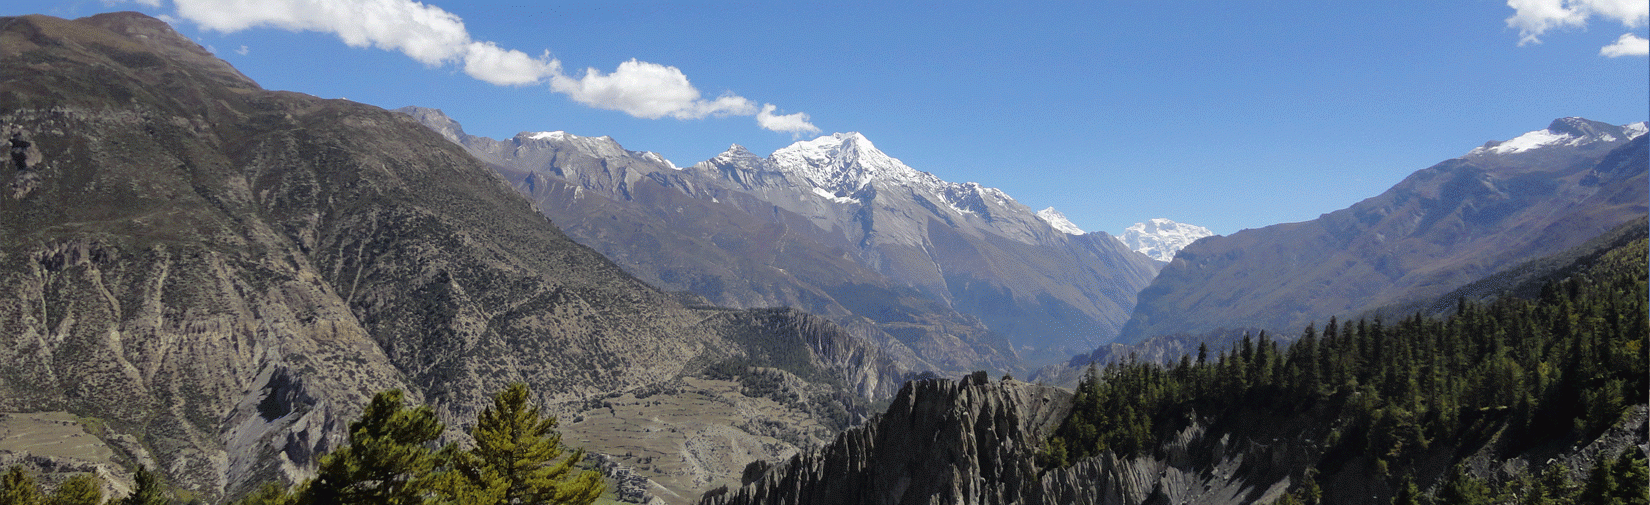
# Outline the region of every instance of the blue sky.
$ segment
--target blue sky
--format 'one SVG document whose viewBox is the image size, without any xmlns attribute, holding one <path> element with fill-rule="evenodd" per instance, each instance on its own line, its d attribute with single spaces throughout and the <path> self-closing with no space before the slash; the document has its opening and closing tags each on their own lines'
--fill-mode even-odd
<svg viewBox="0 0 1650 505">
<path fill-rule="evenodd" d="M 1492 140 L 1506 140 L 1568 115 L 1621 124 L 1650 117 L 1650 69 L 1641 48 L 1611 58 L 1600 51 L 1620 41 L 1639 48 L 1646 35 L 1643 0 L 1538 0 L 1433 2 L 883 2 L 869 3 L 721 2 L 412 2 L 405 0 L 148 0 L 144 2 L 52 1 L 8 3 L 0 14 L 42 13 L 70 18 L 127 9 L 163 17 L 267 88 L 344 98 L 388 108 L 416 105 L 443 109 L 473 134 L 503 139 L 521 131 L 564 130 L 577 135 L 611 135 L 628 149 L 655 151 L 683 166 L 710 158 L 736 142 L 762 155 L 816 132 L 861 131 L 888 154 L 946 180 L 996 186 L 1035 210 L 1053 205 L 1084 230 L 1117 233 L 1132 223 L 1159 216 L 1208 227 L 1219 233 L 1310 219 L 1380 193 L 1410 173 Z M 374 24 L 351 21 L 376 12 Z"/>
</svg>

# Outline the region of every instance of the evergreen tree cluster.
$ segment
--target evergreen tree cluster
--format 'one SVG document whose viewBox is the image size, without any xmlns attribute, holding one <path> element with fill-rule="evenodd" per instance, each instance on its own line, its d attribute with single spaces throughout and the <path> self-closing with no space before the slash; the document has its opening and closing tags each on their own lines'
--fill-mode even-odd
<svg viewBox="0 0 1650 505">
<path fill-rule="evenodd" d="M 1359 456 L 1373 457 L 1377 471 L 1396 482 L 1400 475 L 1387 475 L 1394 465 L 1406 465 L 1440 440 L 1452 447 L 1470 447 L 1501 433 L 1510 453 L 1566 437 L 1589 438 L 1616 424 L 1630 406 L 1650 396 L 1650 370 L 1646 359 L 1650 320 L 1646 286 L 1646 241 L 1641 239 L 1606 255 L 1582 273 L 1547 284 L 1538 300 L 1503 298 L 1482 306 L 1462 302 L 1452 316 L 1437 320 L 1416 315 L 1391 324 L 1376 319 L 1342 323 L 1332 318 L 1321 331 L 1310 325 L 1292 345 L 1282 346 L 1262 332 L 1255 338 L 1245 337 L 1230 350 L 1211 357 L 1207 347 L 1173 365 L 1121 361 L 1098 370 L 1091 366 L 1075 392 L 1073 409 L 1045 446 L 1042 464 L 1059 467 L 1108 451 L 1124 457 L 1148 452 L 1192 419 L 1310 416 L 1331 429 L 1320 466 L 1334 466 Z M 1647 484 L 1641 471 L 1632 483 L 1641 498 Z"/>
<path fill-rule="evenodd" d="M 476 444 L 465 451 L 452 444 L 437 447 L 435 443 L 445 428 L 428 406 L 408 407 L 400 390 L 379 392 L 349 428 L 349 444 L 321 458 L 317 477 L 292 487 L 270 482 L 235 503 L 243 505 L 330 505 L 334 504 L 433 505 L 503 505 L 526 504 L 589 505 L 605 491 L 605 483 L 598 471 L 577 469 L 585 454 L 582 448 L 569 453 L 556 430 L 557 418 L 544 416 L 541 408 L 531 405 L 528 386 L 516 382 L 494 396 L 491 406 L 481 412 L 471 434 Z M 0 476 L 0 505 L 97 505 L 103 503 L 102 489 L 91 474 L 74 475 L 48 495 L 21 466 L 13 466 Z M 108 503 L 122 505 L 169 505 L 175 501 L 157 475 L 140 466 L 136 474 L 136 489 L 130 495 Z"/>
<path fill-rule="evenodd" d="M 13 505 L 100 505 L 104 497 L 96 478 L 89 474 L 78 474 L 61 483 L 50 493 L 44 492 L 38 483 L 19 465 L 14 465 L 0 475 L 0 504 Z M 148 505 L 142 501 L 129 499 L 117 502 L 123 505 L 128 503 Z"/>
<path fill-rule="evenodd" d="M 577 466 L 585 454 L 582 449 L 569 452 L 562 443 L 555 418 L 544 416 L 541 408 L 530 405 L 530 393 L 526 385 L 516 382 L 494 396 L 491 405 L 480 413 L 471 434 L 476 444 L 465 451 L 452 444 L 436 447 L 435 442 L 445 428 L 428 406 L 409 407 L 398 389 L 376 394 L 359 419 L 351 424 L 348 444 L 321 458 L 317 477 L 292 487 L 269 483 L 236 503 L 243 505 L 411 504 L 472 505 L 540 504 L 589 505 L 606 489 L 600 474 L 592 470 L 579 471 Z"/>
</svg>

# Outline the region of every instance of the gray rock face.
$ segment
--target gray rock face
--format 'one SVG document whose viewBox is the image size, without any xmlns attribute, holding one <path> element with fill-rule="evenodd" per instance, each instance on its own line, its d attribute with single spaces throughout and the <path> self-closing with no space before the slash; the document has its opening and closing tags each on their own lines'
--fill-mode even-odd
<svg viewBox="0 0 1650 505">
<path fill-rule="evenodd" d="M 804 504 L 849 503 L 872 504 L 998 504 L 1023 502 L 1027 491 L 1038 487 L 1037 469 L 1032 460 L 1044 435 L 1056 427 L 1070 407 L 1070 393 L 1066 390 L 1010 381 L 992 383 L 981 374 L 960 381 L 932 380 L 907 383 L 885 414 L 864 426 L 844 432 L 831 445 L 795 457 L 768 470 L 759 479 L 733 491 L 706 494 L 703 504 Z"/>
</svg>

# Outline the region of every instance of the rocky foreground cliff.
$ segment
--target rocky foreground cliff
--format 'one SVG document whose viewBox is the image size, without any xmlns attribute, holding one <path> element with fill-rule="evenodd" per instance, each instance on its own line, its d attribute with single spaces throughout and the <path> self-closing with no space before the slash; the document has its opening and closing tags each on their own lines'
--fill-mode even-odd
<svg viewBox="0 0 1650 505">
<path fill-rule="evenodd" d="M 1122 458 L 1110 452 L 1058 468 L 1039 464 L 1045 441 L 1070 410 L 1071 391 L 1010 380 L 991 381 L 980 375 L 958 381 L 936 380 L 908 383 L 885 414 L 866 425 L 845 432 L 828 446 L 798 455 L 771 468 L 760 464 L 748 469 L 743 487 L 713 489 L 701 498 L 704 505 L 898 504 L 981 505 L 1011 504 L 1090 505 L 1188 504 L 1205 505 L 1275 502 L 1311 479 L 1325 482 L 1321 503 L 1388 503 L 1396 490 L 1366 456 L 1329 475 L 1306 472 L 1328 456 L 1330 426 L 1312 425 L 1309 415 L 1232 420 L 1192 419 L 1146 454 Z M 1463 454 L 1461 445 L 1442 442 L 1417 463 L 1436 478 L 1421 485 L 1440 489 L 1453 461 L 1461 463 L 1480 480 L 1505 481 L 1546 468 L 1566 468 L 1565 478 L 1584 481 L 1591 466 L 1627 451 L 1646 451 L 1650 443 L 1650 410 L 1643 404 L 1631 408 L 1620 423 L 1598 435 L 1558 447 L 1542 447 L 1509 457 L 1496 454 L 1499 446 L 1521 444 L 1507 440 L 1478 441 Z"/>
<path fill-rule="evenodd" d="M 337 446 L 343 428 L 375 391 L 399 387 L 437 410 L 452 426 L 466 422 L 490 393 L 513 381 L 525 381 L 567 426 L 613 421 L 573 438 L 644 479 L 671 480 L 663 499 L 679 501 L 734 478 L 746 458 L 778 459 L 824 439 L 863 415 L 863 403 L 892 394 L 904 372 L 881 352 L 825 320 L 788 310 L 727 311 L 647 286 L 595 252 L 568 239 L 490 168 L 409 117 L 361 104 L 263 88 L 162 22 L 136 13 L 110 13 L 71 21 L 43 16 L 0 18 L 0 117 L 10 148 L 0 193 L 0 413 L 66 412 L 112 450 L 105 467 L 155 466 L 169 482 L 207 500 L 236 496 L 265 478 L 302 478 L 318 456 Z M 714 428 L 696 419 L 669 420 L 632 407 L 676 394 L 734 405 Z M 625 430 L 653 431 L 651 453 L 611 446 Z M 32 450 L 0 447 L 6 458 Z"/>
</svg>

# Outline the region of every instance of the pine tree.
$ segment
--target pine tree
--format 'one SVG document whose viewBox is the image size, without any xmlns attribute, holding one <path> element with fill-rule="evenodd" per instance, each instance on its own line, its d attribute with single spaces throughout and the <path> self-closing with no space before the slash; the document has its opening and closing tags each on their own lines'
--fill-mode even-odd
<svg viewBox="0 0 1650 505">
<path fill-rule="evenodd" d="M 588 470 L 575 473 L 576 466 L 585 456 L 581 448 L 563 457 L 567 450 L 562 444 L 556 418 L 544 416 L 540 407 L 529 405 L 530 391 L 524 383 L 513 383 L 494 396 L 493 405 L 479 414 L 477 424 L 471 433 L 476 443 L 474 449 L 459 455 L 455 462 L 460 474 L 470 481 L 465 491 L 480 503 L 492 496 L 498 496 L 498 504 L 551 504 L 584 505 L 592 503 L 606 488 L 598 472 Z"/>
<path fill-rule="evenodd" d="M 1399 486 L 1398 492 L 1392 499 L 1391 503 L 1394 505 L 1423 505 L 1425 501 L 1424 497 L 1416 485 L 1412 477 L 1406 475 Z"/>
<path fill-rule="evenodd" d="M 403 403 L 403 393 L 397 389 L 376 394 L 358 420 L 351 423 L 348 444 L 322 458 L 318 474 L 300 496 L 300 503 L 320 505 L 333 503 L 407 505 L 422 503 L 429 488 L 433 486 L 432 471 L 437 462 L 434 452 L 427 446 L 442 433 L 443 425 L 427 405 L 409 409 Z"/>
<path fill-rule="evenodd" d="M 35 505 L 42 503 L 42 499 L 39 487 L 32 477 L 27 474 L 20 465 L 14 465 L 7 470 L 4 475 L 0 475 L 0 504 Z"/>
<path fill-rule="evenodd" d="M 135 477 L 136 487 L 134 491 L 119 502 L 120 505 L 169 505 L 170 500 L 157 476 L 145 467 L 139 466 Z"/>
<path fill-rule="evenodd" d="M 1437 498 L 1442 503 L 1461 505 L 1469 505 L 1488 504 L 1492 502 L 1491 492 L 1485 483 L 1472 475 L 1464 466 L 1457 466 Z"/>
<path fill-rule="evenodd" d="M 78 474 L 65 481 L 56 488 L 47 499 L 46 503 L 50 505 L 99 505 L 103 498 L 101 489 L 96 479 L 91 474 Z"/>
</svg>

